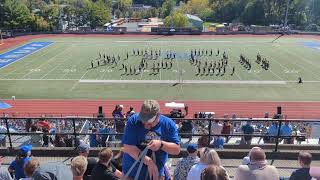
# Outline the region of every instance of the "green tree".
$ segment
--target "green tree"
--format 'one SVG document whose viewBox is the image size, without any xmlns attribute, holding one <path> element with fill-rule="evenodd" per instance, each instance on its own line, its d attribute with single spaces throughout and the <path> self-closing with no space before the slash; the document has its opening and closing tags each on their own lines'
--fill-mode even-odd
<svg viewBox="0 0 320 180">
<path fill-rule="evenodd" d="M 165 17 L 169 16 L 172 12 L 176 4 L 176 1 L 174 0 L 165 0 L 165 1 L 162 6 L 162 16 Z"/>
<path fill-rule="evenodd" d="M 110 9 L 106 7 L 104 2 L 101 0 L 98 1 L 92 4 L 91 8 L 90 19 L 90 24 L 91 28 L 95 28 L 99 26 L 103 26 L 103 25 L 111 20 Z"/>
<path fill-rule="evenodd" d="M 187 27 L 189 24 L 187 17 L 183 14 L 178 12 L 174 12 L 171 16 L 167 16 L 164 20 L 164 24 L 166 27 L 170 27 L 172 26 L 176 28 L 180 28 Z"/>
<path fill-rule="evenodd" d="M 22 28 L 30 28 L 30 27 L 32 20 L 32 15 L 28 8 L 22 3 L 18 0 L 4 0 L 3 5 L 2 7 L 3 11 L 1 26 L 9 29 Z"/>
<path fill-rule="evenodd" d="M 246 6 L 242 15 L 242 22 L 249 25 L 255 24 L 256 25 L 265 25 L 265 14 L 264 10 L 263 3 L 260 2 L 256 0 L 252 0 L 254 1 L 249 2 Z"/>
</svg>

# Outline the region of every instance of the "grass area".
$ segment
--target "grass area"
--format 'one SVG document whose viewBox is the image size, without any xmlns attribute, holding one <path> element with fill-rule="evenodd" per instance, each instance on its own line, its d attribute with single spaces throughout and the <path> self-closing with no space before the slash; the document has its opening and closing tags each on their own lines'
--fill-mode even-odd
<svg viewBox="0 0 320 180">
<path fill-rule="evenodd" d="M 192 36 L 188 39 L 182 38 L 163 37 L 155 39 L 145 38 L 73 38 L 58 38 L 36 39 L 32 41 L 54 41 L 53 45 L 31 55 L 0 70 L 0 98 L 9 98 L 14 95 L 18 98 L 79 98 L 86 99 L 96 98 L 119 99 L 140 99 L 151 98 L 167 100 L 206 100 L 253 100 L 278 101 L 282 100 L 289 101 L 320 101 L 320 71 L 320 50 L 303 46 L 302 42 L 320 42 L 315 39 L 283 38 L 272 44 L 272 38 L 236 38 L 207 38 Z M 286 83 L 281 85 L 274 85 L 256 84 L 252 85 L 244 84 L 181 84 L 174 86 L 170 84 L 101 84 L 79 83 L 80 80 L 177 80 L 181 77 L 178 72 L 182 72 L 182 80 L 197 80 L 228 81 L 280 81 Z M 226 52 L 229 57 L 228 65 L 224 76 L 208 75 L 196 76 L 197 68 L 191 65 L 188 56 L 191 49 L 214 51 L 214 55 L 220 49 L 220 56 L 205 56 L 199 58 L 203 65 L 205 61 L 210 62 L 218 62 L 222 57 L 222 52 Z M 150 49 L 162 49 L 162 60 L 149 61 L 148 68 L 142 73 L 138 75 L 120 75 L 125 72 L 121 69 L 122 63 L 130 67 L 138 67 L 142 57 L 132 55 L 132 50 L 137 48 L 141 50 Z M 176 52 L 176 58 L 171 69 L 161 69 L 158 75 L 150 75 L 152 64 L 164 61 L 165 52 L 171 50 Z M 99 57 L 99 52 L 122 57 L 117 66 L 108 65 L 90 69 L 91 61 Z M 270 69 L 265 72 L 255 61 L 258 52 L 270 61 Z M 241 53 L 251 60 L 252 68 L 249 72 L 238 61 Z M 300 75 L 306 83 L 300 85 L 295 83 Z M 231 70 L 235 66 L 235 74 L 231 76 Z M 129 52 L 129 60 L 123 60 Z"/>
</svg>

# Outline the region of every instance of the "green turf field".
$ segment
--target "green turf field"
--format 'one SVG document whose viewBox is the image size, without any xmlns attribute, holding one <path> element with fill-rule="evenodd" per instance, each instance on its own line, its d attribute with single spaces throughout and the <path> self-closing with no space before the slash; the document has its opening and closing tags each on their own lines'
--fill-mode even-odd
<svg viewBox="0 0 320 180">
<path fill-rule="evenodd" d="M 73 98 L 138 99 L 153 98 L 167 100 L 247 100 L 258 101 L 262 100 L 271 101 L 320 101 L 320 49 L 307 47 L 302 43 L 309 42 L 320 43 L 320 41 L 315 39 L 289 38 L 282 38 L 271 44 L 272 38 L 236 38 L 209 38 L 190 36 L 190 38 L 161 37 L 157 38 L 96 38 L 66 38 L 35 39 L 32 41 L 54 41 L 52 45 L 4 68 L 0 69 L 0 98 L 10 98 L 14 95 L 18 98 Z M 213 50 L 214 56 L 204 56 L 197 58 L 202 62 L 218 62 L 222 57 L 222 52 L 226 52 L 229 58 L 228 64 L 224 75 L 213 75 L 205 73 L 197 76 L 197 68 L 189 63 L 190 49 L 205 50 Z M 138 75 L 122 75 L 125 70 L 120 70 L 123 64 L 129 67 L 138 67 L 143 56 L 133 56 L 133 49 L 145 50 L 149 49 L 157 50 L 161 49 L 162 57 L 155 61 L 148 61 L 148 68 Z M 163 61 L 167 50 L 176 52 L 176 58 L 171 69 L 161 69 L 157 75 L 150 75 L 153 62 L 157 63 Z M 120 56 L 121 60 L 115 65 L 105 65 L 91 69 L 91 60 L 98 58 L 99 52 L 103 54 Z M 255 61 L 258 51 L 264 59 L 270 60 L 270 67 L 268 71 L 262 69 Z M 239 57 L 241 53 L 251 60 L 252 68 L 249 72 L 239 62 Z M 119 84 L 119 81 L 111 84 L 106 80 L 135 80 Z M 305 84 L 297 85 L 297 80 L 301 75 Z M 231 76 L 232 67 L 235 67 L 235 74 Z M 142 80 L 155 80 L 156 84 Z M 123 60 L 129 52 L 129 60 Z M 216 56 L 218 48 L 221 55 Z M 168 83 L 163 83 L 169 79 Z"/>
</svg>

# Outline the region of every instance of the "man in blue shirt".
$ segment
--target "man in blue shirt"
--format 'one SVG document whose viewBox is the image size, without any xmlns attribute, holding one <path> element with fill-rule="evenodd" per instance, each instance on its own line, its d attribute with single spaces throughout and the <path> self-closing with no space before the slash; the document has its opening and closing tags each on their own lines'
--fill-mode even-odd
<svg viewBox="0 0 320 180">
<path fill-rule="evenodd" d="M 292 127 L 289 122 L 290 121 L 286 121 L 284 125 L 281 126 L 280 133 L 281 136 L 292 136 Z M 290 137 L 285 137 L 284 139 L 284 143 L 287 144 L 292 144 L 292 138 Z"/>
<path fill-rule="evenodd" d="M 132 170 L 128 177 L 133 179 L 138 172 L 139 174 L 139 180 L 142 179 L 149 175 L 149 180 L 160 179 L 164 179 L 164 166 L 168 158 L 168 154 L 172 154 L 176 155 L 180 153 L 180 149 L 178 133 L 175 122 L 171 119 L 160 114 L 160 106 L 156 100 L 145 100 L 142 106 L 140 113 L 131 116 L 127 123 L 122 141 L 124 148 L 124 153 L 122 163 L 123 174 L 126 175 L 133 164 L 138 158 L 141 152 L 147 147 L 149 148 L 147 155 L 143 159 L 143 165 L 140 174 L 138 171 L 139 162 Z M 152 159 L 153 151 L 155 154 L 155 159 Z"/>
<path fill-rule="evenodd" d="M 273 122 L 269 129 L 268 128 L 267 135 L 272 136 L 277 136 L 278 134 L 278 128 L 279 130 L 278 124 L 277 122 Z M 276 138 L 277 137 L 270 137 L 270 142 L 273 143 L 275 142 Z"/>
<path fill-rule="evenodd" d="M 245 144 L 249 145 L 251 144 L 252 136 L 253 132 L 254 134 L 254 129 L 252 125 L 251 126 L 251 121 L 247 121 L 247 124 L 241 127 L 241 129 L 246 136 L 243 137 L 241 141 L 241 144 Z"/>
</svg>

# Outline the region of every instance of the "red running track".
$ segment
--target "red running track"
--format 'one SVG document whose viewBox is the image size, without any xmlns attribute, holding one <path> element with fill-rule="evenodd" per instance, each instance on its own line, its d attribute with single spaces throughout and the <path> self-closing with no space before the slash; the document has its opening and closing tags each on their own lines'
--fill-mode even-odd
<svg viewBox="0 0 320 180">
<path fill-rule="evenodd" d="M 239 117 L 263 117 L 264 112 L 269 112 L 271 117 L 276 111 L 276 106 L 282 106 L 282 110 L 284 115 L 291 119 L 320 119 L 320 102 L 239 102 L 225 101 L 227 102 L 219 101 L 179 101 L 189 105 L 189 118 L 192 118 L 195 112 L 215 112 L 217 117 L 221 117 L 225 114 L 229 114 L 230 117 L 234 113 Z M 55 116 L 66 116 L 71 115 L 88 116 L 92 116 L 98 112 L 98 106 L 103 106 L 103 109 L 107 117 L 111 117 L 111 114 L 116 104 L 120 104 L 124 105 L 124 112 L 128 111 L 129 106 L 133 106 L 135 111 L 140 111 L 140 107 L 143 101 L 135 100 L 123 101 L 125 100 L 47 100 L 4 100 L 13 106 L 13 108 L 5 110 L 0 110 L 0 114 L 7 113 L 12 114 L 13 112 L 17 116 L 23 116 L 38 117 L 45 114 Z M 169 113 L 171 109 L 164 107 L 164 104 L 170 101 L 159 101 L 161 108 L 161 112 L 165 114 Z"/>
</svg>

